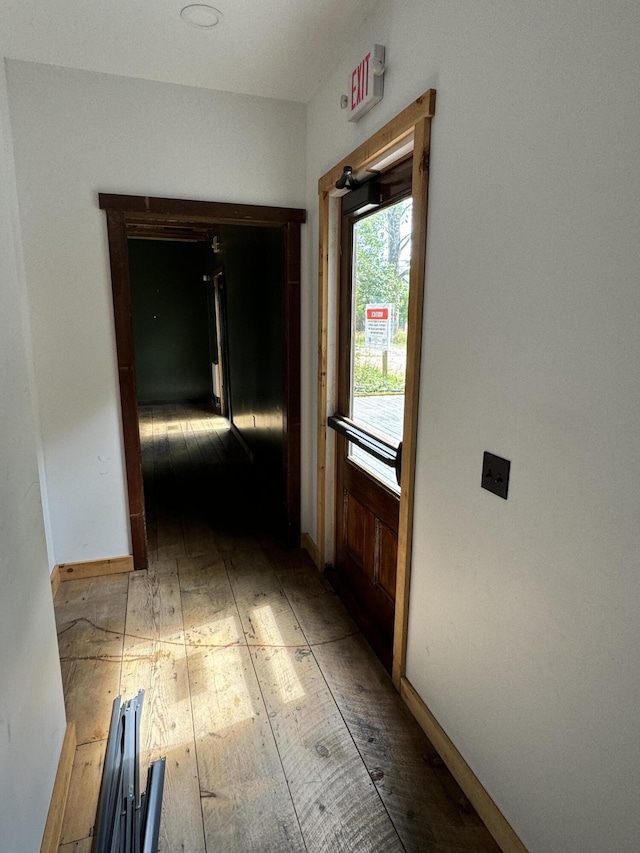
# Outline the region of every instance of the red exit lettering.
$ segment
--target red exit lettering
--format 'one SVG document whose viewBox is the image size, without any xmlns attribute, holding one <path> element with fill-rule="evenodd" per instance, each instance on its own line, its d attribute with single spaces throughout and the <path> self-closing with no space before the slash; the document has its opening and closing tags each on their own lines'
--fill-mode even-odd
<svg viewBox="0 0 640 853">
<path fill-rule="evenodd" d="M 369 96 L 369 66 L 371 55 L 370 51 L 352 73 L 351 88 L 351 110 L 353 110 L 364 100 Z"/>
<path fill-rule="evenodd" d="M 380 309 L 367 309 L 366 313 L 368 320 L 388 320 L 389 312 L 387 308 L 382 308 Z"/>
</svg>

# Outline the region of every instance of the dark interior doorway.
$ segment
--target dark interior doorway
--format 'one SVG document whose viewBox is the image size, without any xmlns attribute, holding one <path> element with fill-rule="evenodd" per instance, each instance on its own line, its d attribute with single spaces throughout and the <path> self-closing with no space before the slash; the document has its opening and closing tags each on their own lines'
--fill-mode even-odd
<svg viewBox="0 0 640 853">
<path fill-rule="evenodd" d="M 276 487 L 275 503 L 281 506 L 282 537 L 293 547 L 300 543 L 300 384 L 299 361 L 300 333 L 300 225 L 306 218 L 303 210 L 133 197 L 100 195 L 100 206 L 107 214 L 133 554 L 136 569 L 147 566 L 148 550 L 137 406 L 166 398 L 215 406 L 214 356 L 221 327 L 212 328 L 212 293 L 224 291 L 227 337 L 225 374 L 228 385 L 228 413 L 231 429 L 260 469 L 263 481 Z M 193 270 L 194 299 L 182 300 L 158 285 L 160 273 L 174 268 L 174 273 L 184 264 Z M 154 329 L 159 319 L 153 305 L 159 306 L 177 341 L 182 337 L 185 350 L 171 369 L 160 369 L 168 347 Z M 145 258 L 153 257 L 142 276 L 141 292 L 134 295 L 131 276 L 145 266 Z M 134 311 L 140 295 L 143 317 L 137 320 Z M 193 337 L 189 331 L 189 316 L 199 330 Z M 135 325 L 144 344 L 136 344 Z M 206 356 L 206 371 L 200 364 Z"/>
<path fill-rule="evenodd" d="M 231 432 L 254 468 L 253 474 L 244 467 L 239 468 L 253 499 L 259 495 L 274 533 L 284 538 L 287 527 L 284 470 L 285 348 L 283 314 L 283 237 L 281 229 L 232 225 L 220 226 L 200 239 L 160 240 L 133 236 L 127 239 L 138 409 L 176 404 L 183 406 L 183 413 L 196 412 L 198 424 L 202 422 L 201 413 L 221 414 L 228 420 Z M 198 488 L 203 503 L 213 505 L 213 491 L 230 492 L 229 485 L 218 470 L 212 474 L 210 488 Z M 147 479 L 143 475 L 148 545 L 150 536 L 149 489 Z M 184 416 L 176 421 L 183 426 Z"/>
</svg>

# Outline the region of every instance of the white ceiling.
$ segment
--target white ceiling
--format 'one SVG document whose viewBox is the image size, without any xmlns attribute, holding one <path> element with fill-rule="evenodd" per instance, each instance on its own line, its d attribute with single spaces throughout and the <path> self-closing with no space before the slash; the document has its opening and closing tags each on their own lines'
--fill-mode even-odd
<svg viewBox="0 0 640 853">
<path fill-rule="evenodd" d="M 306 102 L 345 49 L 356 26 L 378 4 L 378 0 L 206 0 L 224 14 L 221 23 L 213 29 L 196 29 L 180 19 L 181 8 L 194 0 L 0 0 L 0 55 L 12 58 L 162 81 Z"/>
</svg>

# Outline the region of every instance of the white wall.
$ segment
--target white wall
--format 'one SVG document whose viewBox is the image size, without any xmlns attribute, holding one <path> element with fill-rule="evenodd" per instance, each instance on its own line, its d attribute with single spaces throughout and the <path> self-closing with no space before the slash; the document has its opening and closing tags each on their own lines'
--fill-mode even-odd
<svg viewBox="0 0 640 853">
<path fill-rule="evenodd" d="M 0 306 L 0 590 L 0 848 L 15 853 L 38 853 L 65 729 L 65 719 L 38 474 L 36 422 L 30 392 L 30 367 L 25 340 L 28 336 L 12 154 L 11 149 L 4 63 L 0 60 Z"/>
<path fill-rule="evenodd" d="M 437 88 L 437 113 L 433 123 L 425 318 L 408 659 L 409 678 L 532 853 L 629 853 L 640 849 L 638 709 L 640 705 L 638 650 L 640 646 L 640 333 L 640 115 L 639 104 L 640 6 L 630 2 L 538 2 L 408 0 L 380 5 L 379 15 L 354 36 L 353 51 L 309 105 L 308 130 L 309 208 L 315 203 L 317 178 L 427 88 Z M 374 41 L 387 45 L 386 99 L 357 126 L 348 125 L 338 106 L 351 69 Z M 486 449 L 512 460 L 511 489 L 506 503 L 480 488 L 482 454 Z M 309 236 L 310 289 L 314 291 L 316 226 Z M 307 359 L 308 409 L 313 408 L 314 357 Z M 308 514 L 313 510 L 313 476 L 309 472 L 304 492 Z M 311 291 L 304 302 L 310 312 L 316 304 Z M 314 450 L 310 424 L 305 445 Z"/>
<path fill-rule="evenodd" d="M 313 99 L 308 110 L 306 200 L 312 214 L 303 305 L 303 527 L 314 533 L 314 413 L 317 252 L 316 182 L 319 176 L 430 86 L 439 91 L 433 128 L 426 302 L 408 676 L 532 853 L 624 853 L 640 847 L 637 716 L 640 697 L 638 672 L 639 516 L 640 299 L 638 50 L 640 46 L 640 10 L 634 2 L 581 0 L 571 4 L 404 0 L 384 3 L 353 37 L 353 51 Z M 299 105 L 13 62 L 8 67 L 10 106 L 56 562 L 114 556 L 129 551 L 105 229 L 95 196 L 102 191 L 304 206 L 304 111 Z M 3 399 L 17 411 L 5 428 L 9 493 L 2 486 L 3 572 L 10 595 L 2 600 L 1 631 L 39 641 L 12 652 L 37 661 L 50 642 L 50 602 L 28 573 L 44 559 L 37 477 L 22 365 L 16 342 L 15 271 L 4 275 L 13 253 L 12 237 L 3 224 L 2 239 L 3 365 L 18 362 L 21 373 L 2 374 Z M 357 125 L 348 125 L 338 103 L 350 69 L 372 41 L 387 45 L 386 99 Z M 482 452 L 487 449 L 512 459 L 511 497 L 504 502 L 479 488 Z M 58 673 L 53 660 L 38 673 L 38 696 L 53 696 L 57 749 L 61 735 L 60 692 L 48 681 Z M 17 726 L 42 710 L 28 684 L 8 711 Z M 1 792 L 2 811 L 17 820 L 20 806 Z M 44 780 L 24 766 L 20 779 Z"/>
<path fill-rule="evenodd" d="M 110 557 L 130 553 L 105 218 L 97 206 L 97 193 L 107 192 L 287 206 L 305 206 L 304 149 L 305 111 L 304 105 L 20 62 L 9 61 L 7 74 L 27 278 L 32 314 L 34 353 L 55 558 L 57 563 Z"/>
</svg>

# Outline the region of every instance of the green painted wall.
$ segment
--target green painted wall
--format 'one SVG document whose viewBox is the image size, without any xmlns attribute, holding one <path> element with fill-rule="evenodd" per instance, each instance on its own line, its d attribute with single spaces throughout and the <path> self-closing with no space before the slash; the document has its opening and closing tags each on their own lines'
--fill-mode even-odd
<svg viewBox="0 0 640 853">
<path fill-rule="evenodd" d="M 211 392 L 207 300 L 202 275 L 211 271 L 211 250 L 206 244 L 169 241 L 128 240 L 138 400 L 140 403 L 190 401 L 210 402 Z"/>
</svg>

